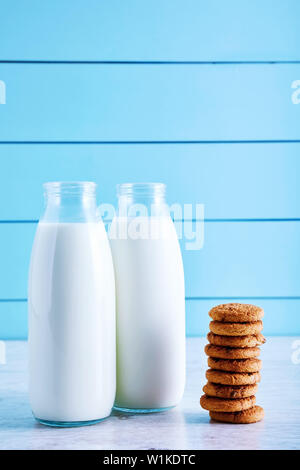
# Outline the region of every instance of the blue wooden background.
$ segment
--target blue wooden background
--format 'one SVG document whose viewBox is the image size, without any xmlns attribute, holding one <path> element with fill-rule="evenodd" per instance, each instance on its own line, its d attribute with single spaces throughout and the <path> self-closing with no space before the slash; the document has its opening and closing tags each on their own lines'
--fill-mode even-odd
<svg viewBox="0 0 300 470">
<path fill-rule="evenodd" d="M 189 335 L 205 334 L 208 324 L 207 310 L 213 305 L 228 300 L 256 303 L 266 308 L 265 334 L 300 334 L 300 187 L 300 107 L 292 103 L 292 82 L 300 78 L 300 2 L 296 0 L 148 0 L 55 0 L 42 2 L 37 0 L 0 0 L 0 79 L 6 84 L 6 105 L 0 105 L 0 338 L 25 338 L 27 334 L 27 275 L 31 247 L 42 204 L 42 182 L 53 180 L 95 180 L 99 186 L 99 202 L 115 202 L 115 186 L 118 182 L 155 180 L 167 182 L 169 202 L 205 203 L 205 244 L 201 251 L 186 251 L 182 245 L 186 277 L 187 313 L 187 331 Z"/>
</svg>

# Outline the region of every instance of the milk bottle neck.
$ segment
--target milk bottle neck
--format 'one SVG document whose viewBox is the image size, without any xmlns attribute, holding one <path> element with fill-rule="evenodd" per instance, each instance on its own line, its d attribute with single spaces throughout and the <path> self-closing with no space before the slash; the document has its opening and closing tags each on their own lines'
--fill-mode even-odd
<svg viewBox="0 0 300 470">
<path fill-rule="evenodd" d="M 147 217 L 154 216 L 164 216 L 169 215 L 168 207 L 165 198 L 165 193 L 166 189 L 164 184 L 160 183 L 127 183 L 118 185 L 117 189 L 118 201 L 118 215 L 122 217 L 130 217 L 143 216 Z"/>
<path fill-rule="evenodd" d="M 44 183 L 45 211 L 41 219 L 43 222 L 54 223 L 62 223 L 97 222 L 96 192 L 96 184 L 92 182 L 53 182 L 53 183 Z"/>
</svg>

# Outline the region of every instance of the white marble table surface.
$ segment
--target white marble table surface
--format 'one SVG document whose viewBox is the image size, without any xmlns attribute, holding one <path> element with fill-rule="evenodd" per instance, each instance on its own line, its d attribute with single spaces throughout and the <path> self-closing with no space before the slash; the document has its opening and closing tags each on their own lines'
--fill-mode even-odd
<svg viewBox="0 0 300 470">
<path fill-rule="evenodd" d="M 27 395 L 27 342 L 6 342 L 7 358 L 6 365 L 0 365 L 0 449 L 169 449 L 300 449 L 300 364 L 292 360 L 293 342 L 300 338 L 288 337 L 271 337 L 262 348 L 261 358 L 264 362 L 261 382 L 256 402 L 265 408 L 266 416 L 262 422 L 249 425 L 234 425 L 211 422 L 207 412 L 199 407 L 199 400 L 201 389 L 205 382 L 206 358 L 203 351 L 206 340 L 202 338 L 190 338 L 187 342 L 187 382 L 185 394 L 180 406 L 168 412 L 144 415 L 128 415 L 113 412 L 112 416 L 97 425 L 79 428 L 51 428 L 39 424 L 32 418 Z"/>
</svg>

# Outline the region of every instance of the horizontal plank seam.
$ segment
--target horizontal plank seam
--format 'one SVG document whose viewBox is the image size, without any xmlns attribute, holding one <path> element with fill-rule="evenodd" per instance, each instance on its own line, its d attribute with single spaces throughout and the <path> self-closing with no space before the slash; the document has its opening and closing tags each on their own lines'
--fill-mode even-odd
<svg viewBox="0 0 300 470">
<path fill-rule="evenodd" d="M 206 223 L 249 223 L 254 222 L 258 223 L 263 222 L 300 222 L 300 218 L 208 218 L 203 221 Z M 0 224 L 37 224 L 39 220 L 37 219 L 4 219 L 0 220 Z M 203 219 L 173 219 L 174 221 L 179 222 L 192 222 L 194 223 L 202 221 Z M 106 223 L 111 222 L 111 219 L 103 219 Z"/>
<path fill-rule="evenodd" d="M 255 140 L 248 140 L 143 140 L 137 141 L 133 140 L 107 141 L 103 140 L 97 141 L 76 141 L 72 140 L 64 141 L 57 140 L 49 141 L 30 140 L 26 141 L 4 140 L 0 141 L 0 145 L 186 145 L 197 144 L 197 145 L 208 144 L 277 144 L 300 143 L 300 139 L 267 139 Z"/>
<path fill-rule="evenodd" d="M 278 65 L 276 64 L 283 65 L 300 64 L 300 60 L 297 59 L 293 60 L 208 60 L 204 61 L 198 60 L 11 60 L 1 59 L 0 64 L 14 64 L 45 65 L 49 64 L 62 65 L 131 65 Z"/>
<path fill-rule="evenodd" d="M 185 297 L 185 301 L 196 301 L 219 300 L 276 300 L 274 301 L 281 300 L 300 300 L 300 296 L 207 296 L 209 297 L 201 296 L 189 296 Z M 0 298 L 0 303 L 24 303 L 29 300 L 26 298 Z"/>
</svg>

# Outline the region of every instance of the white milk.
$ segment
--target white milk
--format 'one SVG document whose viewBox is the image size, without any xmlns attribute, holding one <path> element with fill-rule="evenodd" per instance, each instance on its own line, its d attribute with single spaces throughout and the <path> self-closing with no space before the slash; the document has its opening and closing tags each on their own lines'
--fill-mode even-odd
<svg viewBox="0 0 300 470">
<path fill-rule="evenodd" d="M 29 281 L 29 341 L 30 363 L 30 400 L 33 413 L 38 419 L 57 422 L 78 422 L 101 419 L 109 415 L 114 401 L 115 391 L 115 300 L 113 268 L 110 249 L 103 223 L 39 223 L 33 247 Z"/>
<path fill-rule="evenodd" d="M 135 409 L 159 409 L 177 405 L 183 395 L 185 380 L 185 300 L 183 267 L 180 249 L 174 225 L 169 216 L 140 218 L 145 227 L 151 230 L 152 238 L 144 239 L 120 239 L 122 229 L 119 229 L 125 221 L 121 218 L 115 218 L 110 229 L 110 239 L 115 269 L 117 300 L 117 390 L 115 406 L 120 408 Z M 129 229 L 133 234 L 134 230 Z"/>
</svg>

